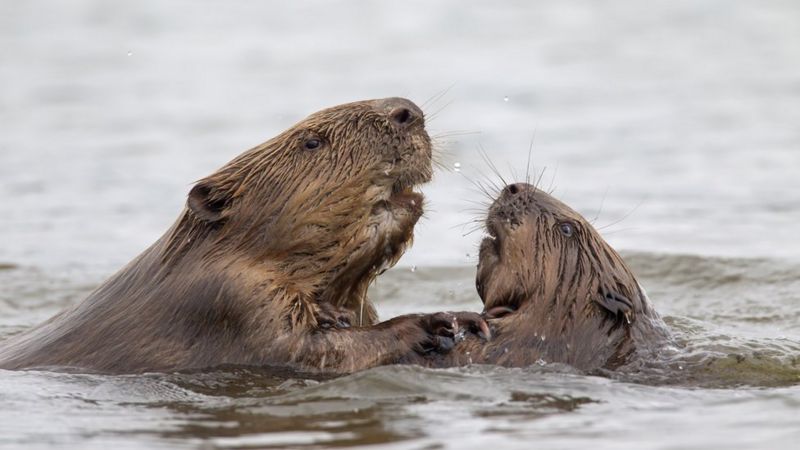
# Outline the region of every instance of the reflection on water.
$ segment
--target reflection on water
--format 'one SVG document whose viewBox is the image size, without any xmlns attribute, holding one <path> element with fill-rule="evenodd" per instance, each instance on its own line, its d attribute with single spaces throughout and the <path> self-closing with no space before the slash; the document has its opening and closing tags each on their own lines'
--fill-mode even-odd
<svg viewBox="0 0 800 450">
<path fill-rule="evenodd" d="M 0 231 L 0 337 L 14 334 L 79 301 L 97 284 L 156 239 L 176 218 L 190 185 L 243 150 L 268 138 L 314 110 L 349 100 L 402 95 L 423 104 L 445 168 L 425 190 L 428 212 L 417 228 L 415 248 L 371 290 L 383 318 L 407 312 L 481 308 L 474 287 L 475 252 L 483 198 L 471 184 L 491 173 L 476 151 L 481 145 L 504 177 L 523 176 L 532 139 L 532 173 L 562 199 L 595 221 L 612 245 L 623 250 L 675 334 L 677 345 L 650 359 L 612 373 L 584 374 L 553 364 L 518 370 L 476 366 L 458 369 L 380 368 L 336 379 L 315 379 L 263 369 L 229 367 L 205 372 L 127 376 L 0 371 L 0 446 L 98 448 L 243 448 L 369 445 L 403 448 L 613 448 L 793 448 L 800 437 L 796 421 L 800 407 L 800 244 L 795 235 L 800 216 L 800 58 L 800 7 L 796 2 L 579 0 L 492 3 L 467 1 L 379 3 L 351 1 L 270 2 L 28 0 L 0 3 L 0 197 L 4 199 Z"/>
</svg>

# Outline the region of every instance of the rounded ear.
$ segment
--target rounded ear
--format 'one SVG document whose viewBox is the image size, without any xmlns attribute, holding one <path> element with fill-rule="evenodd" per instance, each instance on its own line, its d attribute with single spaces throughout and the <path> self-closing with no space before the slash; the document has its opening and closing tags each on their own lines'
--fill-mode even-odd
<svg viewBox="0 0 800 450">
<path fill-rule="evenodd" d="M 614 291 L 607 291 L 603 296 L 598 295 L 595 300 L 605 311 L 613 316 L 618 318 L 621 316 L 630 324 L 634 315 L 634 304 L 630 299 L 618 292 Z"/>
<path fill-rule="evenodd" d="M 187 201 L 188 208 L 199 218 L 208 222 L 217 222 L 223 219 L 225 215 L 225 211 L 229 204 L 229 197 L 226 192 L 221 192 L 208 182 L 200 182 L 193 187 L 189 193 Z"/>
</svg>

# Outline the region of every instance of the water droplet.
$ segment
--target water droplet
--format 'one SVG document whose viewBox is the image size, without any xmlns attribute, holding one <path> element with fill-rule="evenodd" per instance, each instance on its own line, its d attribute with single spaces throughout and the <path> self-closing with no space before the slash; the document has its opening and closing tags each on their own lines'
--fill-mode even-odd
<svg viewBox="0 0 800 450">
<path fill-rule="evenodd" d="M 541 341 L 545 341 L 546 339 L 546 338 L 543 334 L 541 337 Z"/>
<path fill-rule="evenodd" d="M 412 265 L 410 269 L 411 273 L 416 272 L 417 268 L 417 266 L 416 265 Z"/>
<path fill-rule="evenodd" d="M 503 100 L 505 101 L 503 102 L 507 102 L 509 101 L 509 97 L 507 96 L 505 96 Z"/>
<path fill-rule="evenodd" d="M 384 174 L 388 176 L 390 173 L 390 169 L 388 169 L 384 171 Z"/>
<path fill-rule="evenodd" d="M 127 54 L 128 57 L 133 56 L 133 52 L 132 51 L 128 51 Z"/>
<path fill-rule="evenodd" d="M 681 365 L 678 366 L 679 370 L 683 370 L 685 368 Z"/>
<path fill-rule="evenodd" d="M 538 359 L 536 362 L 537 365 L 541 366 L 545 366 L 547 364 L 546 361 L 542 359 Z"/>
</svg>

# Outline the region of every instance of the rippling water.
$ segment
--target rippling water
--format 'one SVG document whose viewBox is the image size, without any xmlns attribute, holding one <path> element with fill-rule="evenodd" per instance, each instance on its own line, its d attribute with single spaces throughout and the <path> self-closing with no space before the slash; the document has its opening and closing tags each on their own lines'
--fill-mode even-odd
<svg viewBox="0 0 800 450">
<path fill-rule="evenodd" d="M 478 232 L 471 232 L 483 208 L 470 202 L 484 200 L 470 182 L 494 176 L 477 152 L 482 146 L 505 178 L 524 175 L 531 140 L 533 171 L 560 198 L 595 220 L 611 244 L 622 250 L 676 335 L 676 345 L 651 362 L 594 377 L 551 364 L 515 370 L 481 366 L 434 371 L 408 367 L 382 368 L 328 380 L 235 367 L 200 373 L 117 376 L 0 371 L 0 447 L 226 448 L 373 445 L 402 448 L 470 447 L 531 448 L 795 448 L 800 436 L 800 282 L 800 62 L 800 5 L 792 1 L 667 1 L 399 2 L 309 2 L 303 3 L 75 0 L 56 2 L 29 0 L 0 4 L 0 237 L 0 337 L 18 333 L 72 304 L 158 237 L 174 220 L 192 182 L 316 109 L 356 99 L 402 95 L 424 104 L 446 167 L 424 191 L 430 203 L 411 252 L 370 291 L 383 318 L 414 311 L 480 308 L 473 281 Z"/>
</svg>

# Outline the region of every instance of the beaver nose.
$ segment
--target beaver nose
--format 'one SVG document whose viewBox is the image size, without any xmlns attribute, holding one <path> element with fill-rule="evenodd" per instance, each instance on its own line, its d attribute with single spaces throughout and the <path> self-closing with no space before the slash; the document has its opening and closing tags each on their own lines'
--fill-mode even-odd
<svg viewBox="0 0 800 450">
<path fill-rule="evenodd" d="M 506 186 L 504 190 L 504 194 L 511 196 L 513 196 L 520 192 L 523 188 L 519 185 L 522 183 L 517 183 L 515 184 L 510 184 Z"/>
<path fill-rule="evenodd" d="M 385 113 L 391 122 L 402 128 L 408 128 L 415 125 L 423 124 L 424 120 L 424 115 L 421 109 L 415 104 L 408 99 L 394 97 L 380 100 L 378 102 L 377 109 Z"/>
<path fill-rule="evenodd" d="M 503 190 L 503 196 L 513 197 L 522 192 L 535 189 L 532 185 L 525 183 L 513 183 L 515 184 L 510 184 L 506 186 Z"/>
</svg>

